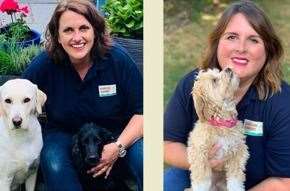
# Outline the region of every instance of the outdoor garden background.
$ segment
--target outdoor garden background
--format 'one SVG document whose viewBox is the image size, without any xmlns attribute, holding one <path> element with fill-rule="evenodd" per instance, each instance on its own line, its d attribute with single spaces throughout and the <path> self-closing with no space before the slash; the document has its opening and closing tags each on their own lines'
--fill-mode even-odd
<svg viewBox="0 0 290 191">
<path fill-rule="evenodd" d="M 164 0 L 164 105 L 166 106 L 169 99 L 175 89 L 177 83 L 184 75 L 192 70 L 198 63 L 202 57 L 207 43 L 207 38 L 218 18 L 231 1 L 232 0 L 219 0 L 217 5 L 214 5 L 213 0 Z M 290 0 L 254 0 L 266 13 L 270 19 L 280 38 L 284 47 L 284 59 L 282 60 L 283 66 L 284 79 L 290 84 L 290 10 Z"/>
</svg>

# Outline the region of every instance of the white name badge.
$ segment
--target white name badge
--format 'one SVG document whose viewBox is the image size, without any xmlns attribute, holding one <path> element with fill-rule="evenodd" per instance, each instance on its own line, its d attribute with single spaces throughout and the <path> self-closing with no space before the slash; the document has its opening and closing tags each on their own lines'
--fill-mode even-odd
<svg viewBox="0 0 290 191">
<path fill-rule="evenodd" d="M 244 127 L 245 133 L 246 135 L 255 136 L 263 136 L 263 122 L 258 121 L 254 121 L 246 119 L 244 121 Z"/>
<path fill-rule="evenodd" d="M 111 84 L 113 85 L 102 85 L 98 86 L 99 93 L 99 97 L 103 97 L 112 96 L 116 95 L 117 91 L 116 93 L 116 84 Z"/>
</svg>

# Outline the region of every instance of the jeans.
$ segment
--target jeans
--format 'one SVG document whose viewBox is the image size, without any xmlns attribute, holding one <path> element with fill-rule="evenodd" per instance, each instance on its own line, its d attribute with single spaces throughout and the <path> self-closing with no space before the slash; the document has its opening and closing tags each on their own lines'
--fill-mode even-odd
<svg viewBox="0 0 290 191">
<path fill-rule="evenodd" d="M 190 173 L 188 170 L 184 170 L 179 168 L 174 167 L 170 167 L 164 171 L 164 191 L 184 191 L 185 188 L 190 188 Z"/>
<path fill-rule="evenodd" d="M 136 178 L 138 191 L 143 191 L 143 138 L 136 141 L 129 149 L 128 147 L 128 152 L 125 158 L 131 171 Z"/>
<path fill-rule="evenodd" d="M 41 152 L 40 164 L 46 190 L 47 191 L 82 191 L 81 183 L 79 182 L 77 173 L 73 166 L 71 157 L 72 143 L 72 135 L 67 133 L 59 132 L 49 132 L 43 137 L 44 144 L 43 148 Z"/>
<path fill-rule="evenodd" d="M 72 143 L 72 135 L 67 133 L 61 132 L 48 132 L 44 137 L 44 144 L 43 148 L 41 152 L 41 158 L 40 163 L 44 181 L 45 186 L 47 191 L 83 191 L 83 190 L 79 181 L 77 173 L 73 166 L 71 157 Z M 143 183 L 143 139 L 141 139 L 128 148 L 128 152 L 126 157 L 126 161 L 128 161 L 128 164 L 132 170 L 132 172 L 136 178 L 138 185 L 138 191 L 142 191 Z"/>
</svg>

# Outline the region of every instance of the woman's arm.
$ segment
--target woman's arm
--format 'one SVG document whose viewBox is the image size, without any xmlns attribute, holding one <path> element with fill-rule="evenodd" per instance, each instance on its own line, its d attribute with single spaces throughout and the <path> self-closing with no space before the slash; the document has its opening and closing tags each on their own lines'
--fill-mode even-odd
<svg viewBox="0 0 290 191">
<path fill-rule="evenodd" d="M 271 177 L 266 179 L 249 190 L 247 191 L 290 191 L 290 178 L 285 178 Z"/>
<path fill-rule="evenodd" d="M 164 157 L 165 163 L 166 163 L 173 166 L 187 170 L 189 169 L 190 165 L 188 162 L 187 157 L 187 152 L 186 147 L 184 144 L 177 142 L 165 141 L 164 146 Z M 224 160 L 222 159 L 215 159 L 214 157 L 220 148 L 219 144 L 215 144 L 211 149 L 209 152 L 209 159 L 208 161 L 212 169 L 216 171 L 220 171 L 222 168 L 224 164 Z"/>
<path fill-rule="evenodd" d="M 164 144 L 164 159 L 167 164 L 180 168 L 188 170 L 189 168 L 189 164 L 187 160 L 187 155 L 186 146 L 182 143 L 177 142 L 165 141 Z"/>
<path fill-rule="evenodd" d="M 121 144 L 127 148 L 128 147 L 134 143 L 134 142 L 142 137 L 143 137 L 143 115 L 133 115 L 133 117 L 132 117 L 127 125 L 120 135 L 118 139 L 118 140 Z"/>
</svg>

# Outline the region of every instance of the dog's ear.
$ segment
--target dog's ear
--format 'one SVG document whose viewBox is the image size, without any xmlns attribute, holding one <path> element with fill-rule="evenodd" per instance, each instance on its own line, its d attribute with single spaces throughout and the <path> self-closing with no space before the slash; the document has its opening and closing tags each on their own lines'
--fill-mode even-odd
<svg viewBox="0 0 290 191">
<path fill-rule="evenodd" d="M 83 161 L 82 156 L 80 149 L 79 142 L 79 138 L 78 134 L 77 134 L 73 136 L 72 140 L 73 144 L 72 149 L 72 157 L 73 163 L 77 170 L 79 171 L 83 168 L 83 164 L 85 164 L 81 161 Z"/>
<path fill-rule="evenodd" d="M 206 120 L 205 114 L 205 110 L 206 104 L 204 98 L 202 94 L 199 90 L 194 87 L 192 91 L 192 95 L 193 99 L 196 112 L 198 116 L 199 120 L 204 121 Z"/>
<path fill-rule="evenodd" d="M 38 114 L 41 114 L 42 112 L 42 107 L 44 104 L 47 98 L 46 94 L 40 90 L 36 87 L 37 89 L 36 104 L 36 110 Z"/>
</svg>

